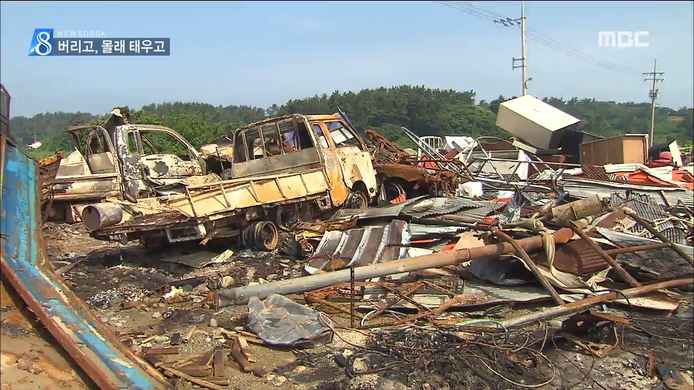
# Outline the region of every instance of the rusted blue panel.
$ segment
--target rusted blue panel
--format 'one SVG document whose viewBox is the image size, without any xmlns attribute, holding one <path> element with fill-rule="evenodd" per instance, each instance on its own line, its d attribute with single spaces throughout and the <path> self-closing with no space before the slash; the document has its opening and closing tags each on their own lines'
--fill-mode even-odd
<svg viewBox="0 0 694 390">
<path fill-rule="evenodd" d="M 38 170 L 37 163 L 8 140 L 2 148 L 3 173 L 2 193 L 0 197 L 2 242 L 1 253 L 2 271 L 23 299 L 56 339 L 95 382 L 101 389 L 164 389 L 169 387 L 167 381 L 149 365 L 128 351 L 111 331 L 95 317 L 93 313 L 54 273 L 47 261 L 40 222 Z"/>
</svg>

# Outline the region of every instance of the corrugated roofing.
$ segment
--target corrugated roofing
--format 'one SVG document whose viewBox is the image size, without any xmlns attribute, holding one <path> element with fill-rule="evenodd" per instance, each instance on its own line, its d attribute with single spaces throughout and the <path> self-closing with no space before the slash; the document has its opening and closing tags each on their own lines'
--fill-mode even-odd
<svg viewBox="0 0 694 390">
<path fill-rule="evenodd" d="M 410 242 L 410 236 L 406 222 L 399 220 L 392 220 L 389 225 L 371 226 L 343 231 L 328 231 L 322 238 L 316 249 L 315 254 L 323 254 L 344 260 L 349 265 L 361 266 L 403 258 L 406 256 L 406 247 Z"/>
<path fill-rule="evenodd" d="M 435 216 L 452 214 L 460 212 L 462 210 L 471 211 L 469 210 L 483 208 L 488 211 L 492 203 L 488 202 L 484 202 L 463 198 L 448 198 L 438 197 L 434 198 L 425 199 L 404 208 L 401 214 L 419 218 L 427 218 Z M 490 212 L 486 211 L 485 215 Z"/>
<path fill-rule="evenodd" d="M 628 197 L 622 196 L 619 194 L 612 194 L 610 201 L 610 207 L 615 207 L 624 205 L 632 209 L 642 218 L 650 222 L 656 222 L 657 230 L 668 238 L 672 243 L 682 244 L 686 244 L 686 233 L 684 227 L 679 223 L 675 224 L 672 220 L 672 216 L 664 211 L 662 207 L 652 201 L 649 195 L 645 194 L 630 193 Z M 627 227 L 627 232 L 637 235 L 649 238 L 653 237 L 644 227 L 637 223 Z M 611 221 L 614 218 L 619 218 L 618 212 L 612 214 L 612 218 L 608 217 L 597 224 L 602 227 L 613 228 L 616 221 Z M 611 222 L 613 226 L 608 226 Z M 628 218 L 625 214 L 624 217 Z"/>
<path fill-rule="evenodd" d="M 660 205 L 665 205 L 660 192 L 662 191 L 666 199 L 671 205 L 675 205 L 679 202 L 689 207 L 694 207 L 694 192 L 688 189 L 673 187 L 651 186 L 644 186 L 625 183 L 598 181 L 585 178 L 572 178 L 566 177 L 562 179 L 562 186 L 563 190 L 569 193 L 572 197 L 581 198 L 593 197 L 597 194 L 600 198 L 609 197 L 614 193 L 624 193 L 628 190 L 644 194 L 651 195 L 652 201 Z"/>
</svg>

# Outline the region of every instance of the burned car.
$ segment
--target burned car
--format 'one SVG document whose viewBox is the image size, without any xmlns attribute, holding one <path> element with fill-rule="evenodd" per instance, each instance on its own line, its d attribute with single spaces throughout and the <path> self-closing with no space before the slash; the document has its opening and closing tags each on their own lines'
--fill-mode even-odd
<svg viewBox="0 0 694 390">
<path fill-rule="evenodd" d="M 368 147 L 342 114 L 324 115 L 291 114 L 267 119 L 244 126 L 211 144 L 201 148 L 208 165 L 218 167 L 224 180 L 185 186 L 183 195 L 170 195 L 165 202 L 166 211 L 154 214 L 138 216 L 124 222 L 94 230 L 91 235 L 98 238 L 125 242 L 138 239 L 152 245 L 170 242 L 201 240 L 205 243 L 214 237 L 240 237 L 241 245 L 260 250 L 272 250 L 278 245 L 278 228 L 286 227 L 296 222 L 311 220 L 314 215 L 340 207 L 365 208 L 377 194 L 377 182 Z"/>
</svg>

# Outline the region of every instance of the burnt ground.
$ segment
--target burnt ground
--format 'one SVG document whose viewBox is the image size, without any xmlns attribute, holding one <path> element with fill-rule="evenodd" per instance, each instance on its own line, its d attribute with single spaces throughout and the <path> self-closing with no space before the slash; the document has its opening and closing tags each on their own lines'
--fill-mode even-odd
<svg viewBox="0 0 694 390">
<path fill-rule="evenodd" d="M 628 318 L 630 325 L 616 325 L 620 346 L 603 358 L 597 358 L 575 344 L 565 341 L 545 341 L 542 354 L 531 352 L 541 348 L 546 335 L 556 330 L 557 320 L 513 330 L 508 334 L 509 344 L 502 344 L 503 335 L 478 331 L 438 333 L 412 326 L 408 330 L 369 334 L 367 330 L 346 330 L 350 320 L 347 315 L 329 314 L 337 327 L 337 335 L 329 345 L 312 349 L 294 350 L 251 345 L 256 367 L 262 367 L 268 373 L 261 377 L 241 372 L 232 359 L 228 360 L 225 375 L 230 377 L 229 389 L 393 389 L 510 389 L 515 388 L 572 389 L 666 389 L 659 375 L 649 378 L 646 365 L 651 355 L 660 363 L 667 361 L 686 376 L 692 377 L 694 355 L 691 299 L 686 299 L 678 313 L 626 310 L 623 306 L 610 308 L 610 313 Z M 173 333 L 187 334 L 194 328 L 190 342 L 179 345 L 179 354 L 162 356 L 164 361 L 171 364 L 188 356 L 206 353 L 224 341 L 222 328 L 232 330 L 245 324 L 246 306 L 239 306 L 216 310 L 209 298 L 210 288 L 219 288 L 220 284 L 235 286 L 301 276 L 303 263 L 272 254 L 237 251 L 229 262 L 195 269 L 172 261 L 203 256 L 210 258 L 228 248 L 224 243 L 209 247 L 177 246 L 154 252 L 135 245 L 124 246 L 93 240 L 77 225 L 48 225 L 44 232 L 50 258 L 56 269 L 80 260 L 80 264 L 62 275 L 82 299 L 137 353 L 148 347 L 168 347 Z M 515 305 L 510 315 L 519 315 L 539 308 Z M 173 295 L 166 285 L 178 280 L 186 280 Z M 120 304 L 136 300 L 146 302 L 136 307 L 123 309 Z M 173 380 L 178 389 L 197 388 L 185 381 Z M 3 354 L 9 327 L 3 326 Z M 52 388 L 84 388 L 73 379 L 71 387 L 47 387 Z M 303 296 L 288 296 L 299 303 L 304 303 Z M 40 344 L 37 349 L 48 353 L 47 344 Z M 71 378 L 80 378 L 73 368 Z"/>
</svg>

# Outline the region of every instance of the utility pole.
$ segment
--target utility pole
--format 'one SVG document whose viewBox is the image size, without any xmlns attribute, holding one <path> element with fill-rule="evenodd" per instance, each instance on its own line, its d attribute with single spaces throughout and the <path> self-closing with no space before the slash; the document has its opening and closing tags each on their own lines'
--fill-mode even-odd
<svg viewBox="0 0 694 390">
<path fill-rule="evenodd" d="M 650 91 L 649 96 L 651 100 L 651 123 L 649 139 L 650 138 L 649 146 L 653 147 L 654 139 L 655 116 L 656 110 L 656 100 L 658 97 L 659 92 L 657 88 L 657 83 L 665 80 L 658 77 L 664 75 L 664 72 L 657 72 L 657 60 L 654 60 L 654 68 L 653 72 L 646 72 L 642 74 L 645 76 L 653 76 L 650 78 L 645 78 L 643 82 L 652 81 L 652 88 Z"/>
<path fill-rule="evenodd" d="M 521 58 L 512 58 L 512 69 L 522 68 L 522 94 L 523 96 L 527 95 L 527 85 L 529 80 L 527 76 L 526 49 L 526 33 L 525 20 L 526 22 L 524 7 L 524 1 L 521 1 L 521 17 L 516 19 L 507 18 L 494 20 L 495 24 L 500 24 L 506 27 L 515 26 L 520 26 L 521 34 Z M 516 62 L 521 61 L 521 65 L 517 66 Z"/>
</svg>

